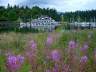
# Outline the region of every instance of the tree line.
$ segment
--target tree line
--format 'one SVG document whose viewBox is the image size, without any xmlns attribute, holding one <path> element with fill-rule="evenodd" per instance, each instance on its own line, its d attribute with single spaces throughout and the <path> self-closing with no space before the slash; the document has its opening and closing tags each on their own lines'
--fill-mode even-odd
<svg viewBox="0 0 96 72">
<path fill-rule="evenodd" d="M 58 13 L 55 9 L 43 8 L 37 7 L 39 6 L 35 6 L 31 8 L 27 7 L 29 6 L 23 7 L 25 6 L 20 7 L 15 5 L 14 7 L 13 5 L 13 7 L 8 4 L 9 5 L 5 8 L 4 6 L 0 6 L 0 20 L 3 21 L 7 20 L 8 21 L 18 21 L 20 19 L 25 22 L 29 21 L 30 19 L 34 19 L 40 16 L 45 15 L 49 16 L 56 20 L 57 21 L 59 21 L 60 20 L 59 16 L 60 17 Z"/>
<path fill-rule="evenodd" d="M 37 6 L 35 6 L 31 8 L 30 8 L 27 6 L 22 6 L 22 7 L 14 5 L 15 6 L 10 6 L 9 3 L 7 7 L 1 6 L 0 7 L 0 21 L 7 21 L 5 20 L 10 21 L 17 21 L 21 19 L 22 21 L 26 22 L 39 17 L 43 15 L 46 15 L 51 17 L 57 21 L 61 21 L 61 17 L 63 14 L 64 20 L 65 21 L 69 22 L 72 21 L 70 22 L 75 21 L 95 21 L 96 15 L 96 10 L 91 10 L 83 11 L 69 12 L 65 12 L 61 13 L 56 11 L 55 9 L 45 8 L 41 8 Z"/>
<path fill-rule="evenodd" d="M 67 12 L 63 13 L 64 19 L 64 20 L 68 22 L 72 22 L 73 20 L 73 22 L 77 21 L 78 23 L 78 21 L 83 22 L 96 22 L 96 10 L 87 10 L 85 11 L 79 11 L 71 12 Z"/>
</svg>

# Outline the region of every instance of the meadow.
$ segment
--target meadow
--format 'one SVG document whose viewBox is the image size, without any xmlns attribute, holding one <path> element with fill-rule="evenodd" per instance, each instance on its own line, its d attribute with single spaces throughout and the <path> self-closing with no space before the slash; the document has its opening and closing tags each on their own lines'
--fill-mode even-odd
<svg viewBox="0 0 96 72">
<path fill-rule="evenodd" d="M 79 30 L 75 31 L 70 31 L 60 32 L 42 33 L 19 33 L 11 32 L 5 33 L 7 32 L 1 33 L 0 34 L 0 72 L 96 72 L 96 36 L 96 30 Z M 18 59 L 18 56 L 21 57 L 19 61 Z M 10 61 L 10 58 L 14 58 L 12 59 Z M 14 59 L 15 57 L 15 61 Z"/>
</svg>

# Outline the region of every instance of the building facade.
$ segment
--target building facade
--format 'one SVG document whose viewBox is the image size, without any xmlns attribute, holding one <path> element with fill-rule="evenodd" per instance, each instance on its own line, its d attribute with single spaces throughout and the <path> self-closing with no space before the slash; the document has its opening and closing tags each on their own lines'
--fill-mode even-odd
<svg viewBox="0 0 96 72">
<path fill-rule="evenodd" d="M 72 25 L 76 27 L 80 27 L 87 28 L 96 28 L 96 22 L 74 22 L 69 24 Z"/>
<path fill-rule="evenodd" d="M 57 22 L 53 19 L 50 17 L 46 16 L 42 16 L 37 19 L 33 19 L 32 21 L 25 23 L 21 22 L 20 24 L 20 28 L 24 28 L 25 27 L 29 28 L 33 28 L 43 31 L 52 31 L 53 30 L 59 25 L 58 22 Z"/>
</svg>

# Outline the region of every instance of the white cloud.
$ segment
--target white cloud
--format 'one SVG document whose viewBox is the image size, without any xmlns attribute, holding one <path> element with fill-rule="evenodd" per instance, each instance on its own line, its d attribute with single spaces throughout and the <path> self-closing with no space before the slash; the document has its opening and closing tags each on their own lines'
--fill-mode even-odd
<svg viewBox="0 0 96 72">
<path fill-rule="evenodd" d="M 32 4 L 37 5 L 44 8 L 45 7 L 46 8 L 50 7 L 48 8 L 54 8 L 58 10 L 59 11 L 63 11 L 61 12 L 66 11 L 72 11 L 81 10 L 92 9 L 96 9 L 95 4 L 96 4 L 96 0 L 0 0 L 0 5 L 5 5 L 6 7 L 8 3 L 12 5 L 12 6 L 16 4 L 18 4 L 22 5 L 24 3 L 29 6 L 33 6 L 34 5 Z"/>
<path fill-rule="evenodd" d="M 67 0 L 66 2 L 66 6 L 70 11 L 79 10 L 87 9 L 86 5 L 91 5 L 89 4 L 95 0 Z"/>
<path fill-rule="evenodd" d="M 50 4 L 49 7 L 54 8 L 55 8 L 59 11 L 72 11 L 81 10 L 92 9 L 94 8 L 90 6 L 94 5 L 95 9 L 96 7 L 95 6 L 96 0 L 54 0 L 56 1 L 52 0 L 51 0 L 51 4 L 50 2 L 51 6 Z"/>
<path fill-rule="evenodd" d="M 27 1 L 25 0 L 0 0 L 1 4 L 0 2 L 0 5 L 7 6 L 9 4 L 13 6 L 19 4 L 20 2 Z"/>
</svg>

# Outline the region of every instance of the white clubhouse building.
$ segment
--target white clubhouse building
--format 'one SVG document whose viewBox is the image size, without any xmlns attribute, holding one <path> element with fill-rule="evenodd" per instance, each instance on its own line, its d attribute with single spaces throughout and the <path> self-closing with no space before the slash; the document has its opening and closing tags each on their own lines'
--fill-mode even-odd
<svg viewBox="0 0 96 72">
<path fill-rule="evenodd" d="M 59 24 L 59 23 L 55 21 L 55 20 L 50 17 L 46 16 L 42 16 L 37 19 L 34 19 L 30 22 L 25 23 L 21 22 L 20 24 L 20 28 L 24 28 L 25 27 L 30 28 L 34 28 L 40 30 L 47 31 L 51 31 L 55 29 L 55 26 L 56 28 Z"/>
</svg>

